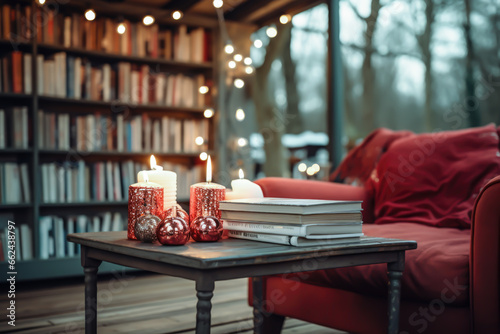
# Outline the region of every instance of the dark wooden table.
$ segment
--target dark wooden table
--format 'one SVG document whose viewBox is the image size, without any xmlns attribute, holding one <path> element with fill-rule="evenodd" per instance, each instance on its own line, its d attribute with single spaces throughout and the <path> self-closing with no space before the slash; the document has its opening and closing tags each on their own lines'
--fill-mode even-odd
<svg viewBox="0 0 500 334">
<path fill-rule="evenodd" d="M 191 242 L 183 246 L 162 246 L 158 244 L 149 244 L 127 239 L 126 232 L 100 232 L 96 233 L 80 233 L 67 235 L 67 240 L 81 245 L 81 259 L 85 275 L 85 333 L 97 333 L 97 273 L 99 265 L 104 261 L 157 273 L 194 280 L 197 298 L 196 333 L 210 333 L 211 303 L 215 281 L 249 277 L 253 277 L 254 309 L 255 333 L 264 333 L 262 317 L 264 313 L 262 296 L 263 290 L 260 276 L 305 271 L 306 262 L 315 261 L 315 269 L 323 269 L 379 263 L 387 263 L 388 269 L 389 298 L 388 309 L 389 322 L 388 334 L 398 333 L 400 293 L 400 281 L 404 267 L 405 250 L 416 249 L 416 241 L 366 237 L 359 241 L 329 246 L 297 247 L 237 239 L 226 239 L 213 243 L 203 243 Z"/>
</svg>

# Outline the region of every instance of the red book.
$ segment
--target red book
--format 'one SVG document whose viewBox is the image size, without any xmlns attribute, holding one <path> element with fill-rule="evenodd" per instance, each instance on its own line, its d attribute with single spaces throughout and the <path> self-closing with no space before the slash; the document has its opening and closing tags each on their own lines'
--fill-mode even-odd
<svg viewBox="0 0 500 334">
<path fill-rule="evenodd" d="M 54 42 L 54 13 L 51 9 L 48 13 L 47 30 L 47 36 L 48 40 L 44 41 L 51 44 L 55 43 Z"/>
<path fill-rule="evenodd" d="M 23 54 L 19 51 L 13 51 L 11 55 L 12 59 L 12 92 L 15 93 L 23 93 L 23 81 L 22 60 Z"/>
</svg>

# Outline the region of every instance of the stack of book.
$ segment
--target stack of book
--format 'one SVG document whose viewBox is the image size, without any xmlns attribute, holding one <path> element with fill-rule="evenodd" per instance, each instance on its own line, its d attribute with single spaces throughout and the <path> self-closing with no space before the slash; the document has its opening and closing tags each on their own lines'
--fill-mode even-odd
<svg viewBox="0 0 500 334">
<path fill-rule="evenodd" d="M 357 241 L 362 235 L 362 224 L 361 201 L 343 201 L 273 198 L 257 198 L 255 199 L 245 199 L 229 200 L 220 202 L 221 215 L 224 222 L 224 228 L 230 237 L 296 246 L 329 245 Z"/>
</svg>

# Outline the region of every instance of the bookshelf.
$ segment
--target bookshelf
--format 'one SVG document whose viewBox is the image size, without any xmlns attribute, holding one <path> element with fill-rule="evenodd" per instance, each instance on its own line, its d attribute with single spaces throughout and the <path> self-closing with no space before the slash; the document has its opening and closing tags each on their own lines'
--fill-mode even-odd
<svg viewBox="0 0 500 334">
<path fill-rule="evenodd" d="M 204 32 L 203 42 L 211 41 L 203 59 L 191 60 L 174 55 L 179 46 L 172 44 L 171 56 L 114 52 L 97 47 L 98 41 L 94 40 L 91 48 L 70 45 L 46 42 L 47 32 L 37 21 L 38 14 L 49 14 L 35 1 L 7 1 L 0 6 L 0 15 L 4 14 L 5 6 L 9 6 L 17 18 L 27 14 L 34 23 L 30 38 L 7 40 L 4 25 L 0 26 L 0 58 L 8 60 L 0 64 L 0 108 L 4 115 L 0 115 L 4 128 L 0 134 L 5 137 L 5 144 L 0 146 L 0 175 L 4 175 L 2 183 L 7 179 L 3 166 L 26 166 L 29 185 L 28 191 L 21 190 L 16 203 L 0 201 L 0 226 L 9 219 L 14 220 L 17 227 L 25 223 L 31 230 L 33 259 L 15 259 L 19 279 L 44 279 L 82 274 L 79 255 L 69 255 L 66 247 L 65 257 L 52 256 L 42 259 L 40 234 L 44 233 L 40 220 L 50 216 L 63 217 L 65 231 L 67 221 L 84 215 L 89 217 L 87 223 L 91 226 L 94 217 L 100 217 L 101 228 L 108 213 L 121 215 L 125 225 L 127 206 L 125 181 L 113 184 L 114 194 L 107 192 L 109 184 L 100 185 L 96 178 L 99 164 L 113 164 L 112 178 L 116 180 L 115 170 L 123 179 L 125 161 L 131 162 L 127 182 L 133 184 L 137 169 L 149 169 L 149 158 L 152 153 L 163 166 L 178 173 L 178 189 L 189 190 L 188 185 L 200 181 L 203 174 L 199 154 L 204 151 L 213 156 L 215 151 L 214 118 L 207 119 L 202 115 L 207 108 L 215 108 L 214 84 L 217 71 L 211 59 L 216 59 L 217 21 L 189 19 L 177 22 L 168 19 L 155 25 L 158 33 L 171 32 L 172 43 L 176 33 Z M 71 95 L 67 76 L 62 86 L 55 80 L 49 84 L 65 89 L 63 95 L 45 91 L 48 81 L 44 81 L 48 62 L 52 62 L 56 55 L 63 55 L 63 67 L 48 67 L 59 72 L 62 68 L 68 77 L 70 70 L 69 60 L 80 59 L 97 75 L 99 83 L 104 86 L 103 72 L 105 65 L 113 76 L 107 98 L 104 98 L 104 88 L 98 87 L 98 95 L 84 95 L 85 80 L 80 83 L 81 96 L 76 98 Z M 155 96 L 138 94 L 140 100 L 134 101 L 130 93 L 125 100 L 119 86 L 127 77 L 120 77 L 120 64 L 126 64 L 130 73 L 147 74 L 145 81 L 139 81 L 139 90 L 147 84 L 151 88 L 157 87 L 159 78 L 165 75 L 165 82 L 171 77 L 196 91 L 189 91 L 192 101 L 177 103 L 167 100 L 168 88 Z M 46 180 L 42 166 L 66 174 L 73 170 L 79 183 L 81 175 L 89 176 L 85 184 L 92 183 L 84 197 L 71 199 L 68 191 L 69 177 L 65 186 L 59 188 L 60 180 L 55 177 Z M 114 6 L 112 11 L 103 3 L 102 17 L 92 23 L 78 21 L 88 29 L 92 25 L 108 25 L 124 18 L 128 29 L 140 30 L 140 17 L 135 17 L 127 5 L 125 14 L 116 12 L 119 6 Z M 109 126 L 106 145 L 84 149 L 79 148 L 78 132 L 88 133 L 90 128 L 86 125 L 108 121 Z M 58 6 L 58 12 L 50 14 L 53 33 L 57 35 L 56 22 L 64 28 L 64 18 L 80 19 L 83 14 L 78 1 Z M 19 113 L 15 108 L 25 108 L 27 116 L 22 119 L 24 135 L 22 147 L 14 145 L 16 132 L 9 128 Z M 23 75 L 27 71 L 25 66 L 31 67 L 31 74 L 16 79 L 16 60 L 8 59 L 15 52 L 21 53 Z M 169 128 L 179 143 L 165 147 L 166 138 L 164 124 L 179 123 Z M 206 141 L 199 147 L 187 142 L 193 130 L 192 137 L 202 135 Z M 58 188 L 57 198 L 47 199 L 47 181 L 54 188 Z M 202 96 L 196 95 L 200 82 L 209 87 L 211 92 Z M 178 202 L 185 207 L 189 200 L 187 192 L 178 194 Z M 136 129 L 139 133 L 135 148 L 127 147 L 127 139 L 137 134 Z M 154 132 L 156 124 L 160 124 L 163 135 L 147 135 L 148 130 Z M 86 173 L 77 171 L 76 160 L 81 161 Z M 100 186 L 107 190 L 96 199 L 96 189 Z M 0 265 L 3 277 L 7 271 L 7 264 L 4 260 Z M 15 79 L 23 82 L 23 90 L 15 89 Z M 104 272 L 117 268 L 116 266 L 106 266 L 99 271 Z M 120 123 L 126 127 L 120 135 L 116 133 Z M 81 129 L 77 123 L 84 120 L 90 121 Z M 117 196 L 115 187 L 121 187 L 121 196 Z M 6 89 L 6 78 L 14 80 Z M 16 247 L 23 241 L 22 231 Z M 53 242 L 52 249 L 61 246 Z M 50 137 L 54 131 L 56 139 Z M 16 29 L 12 23 L 9 29 Z M 2 195 L 7 197 L 5 188 Z M 30 80 L 29 89 L 25 87 Z M 59 142 L 64 138 L 64 145 Z"/>
</svg>

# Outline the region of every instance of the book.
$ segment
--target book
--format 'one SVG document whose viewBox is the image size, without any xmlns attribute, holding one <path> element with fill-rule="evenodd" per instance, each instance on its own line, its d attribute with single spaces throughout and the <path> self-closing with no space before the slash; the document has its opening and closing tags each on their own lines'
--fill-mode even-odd
<svg viewBox="0 0 500 334">
<path fill-rule="evenodd" d="M 362 201 L 323 200 L 307 199 L 275 198 L 271 197 L 267 197 L 261 198 L 240 199 L 220 201 L 220 210 L 235 211 L 262 212 L 271 213 L 300 214 L 304 215 L 313 214 L 348 212 L 361 211 L 361 205 Z"/>
<path fill-rule="evenodd" d="M 300 247 L 313 246 L 333 245 L 338 244 L 354 242 L 359 241 L 362 234 L 344 234 L 325 237 L 321 239 L 307 239 L 302 237 L 270 234 L 239 231 L 228 231 L 228 236 L 234 238 L 244 239 L 264 242 L 294 246 Z"/>
<path fill-rule="evenodd" d="M 221 210 L 221 218 L 225 220 L 248 221 L 254 222 L 283 223 L 294 224 L 317 223 L 349 223 L 362 221 L 362 214 L 359 212 L 354 212 L 334 213 L 305 215 L 280 213 L 255 212 L 249 211 L 231 211 Z"/>
<path fill-rule="evenodd" d="M 262 222 L 248 222 L 224 220 L 224 229 L 229 230 L 273 234 L 304 237 L 313 239 L 314 238 L 320 238 L 324 235 L 348 234 L 357 233 L 362 233 L 362 222 L 351 223 L 347 224 L 305 224 L 301 225 L 272 223 Z"/>
</svg>

